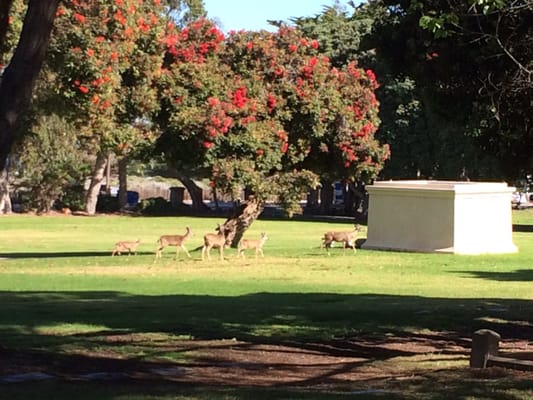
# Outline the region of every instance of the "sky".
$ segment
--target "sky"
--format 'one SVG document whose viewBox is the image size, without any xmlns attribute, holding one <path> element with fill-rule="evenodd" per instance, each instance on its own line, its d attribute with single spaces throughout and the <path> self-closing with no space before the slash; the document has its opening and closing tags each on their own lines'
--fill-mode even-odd
<svg viewBox="0 0 533 400">
<path fill-rule="evenodd" d="M 204 0 L 204 4 L 209 18 L 218 21 L 221 29 L 226 32 L 233 30 L 237 31 L 242 30 L 252 30 L 254 31 L 264 29 L 272 31 L 276 29 L 268 24 L 266 20 L 275 20 L 288 21 L 294 17 L 311 17 L 321 13 L 325 7 L 334 5 L 334 0 Z M 339 0 L 340 5 L 346 5 L 349 0 Z"/>
</svg>

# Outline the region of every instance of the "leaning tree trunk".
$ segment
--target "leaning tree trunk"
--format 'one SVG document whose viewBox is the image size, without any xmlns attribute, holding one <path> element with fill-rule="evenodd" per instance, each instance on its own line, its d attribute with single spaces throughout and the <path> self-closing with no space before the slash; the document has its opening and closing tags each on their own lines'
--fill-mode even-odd
<svg viewBox="0 0 533 400">
<path fill-rule="evenodd" d="M 122 157 L 118 162 L 119 187 L 118 195 L 119 205 L 119 210 L 124 210 L 127 205 L 127 169 L 128 161 L 127 157 Z"/>
<path fill-rule="evenodd" d="M 0 87 L 0 171 L 4 169 L 6 161 L 18 133 L 20 122 L 31 101 L 33 88 L 45 57 L 59 0 L 30 0 L 28 6 L 19 42 L 12 58 L 3 72 Z M 3 18 L 12 1 L 3 2 L 1 10 Z M 4 40 L 4 31 L 0 32 L 2 41 Z"/>
<path fill-rule="evenodd" d="M 99 152 L 96 159 L 95 164 L 90 183 L 87 193 L 86 200 L 86 212 L 90 215 L 94 215 L 96 211 L 96 207 L 101 186 L 104 179 L 105 173 L 105 168 L 107 161 L 107 157 L 105 153 Z"/>
<path fill-rule="evenodd" d="M 238 244 L 245 232 L 259 216 L 263 210 L 264 206 L 263 202 L 254 196 L 249 196 L 248 200 L 244 202 L 234 214 L 225 221 L 224 225 L 226 240 L 226 244 L 234 248 L 238 247 Z"/>
<path fill-rule="evenodd" d="M 192 201 L 192 209 L 195 211 L 204 211 L 208 208 L 203 201 L 203 193 L 201 188 L 188 176 L 178 171 L 177 176 L 178 180 L 183 184 L 189 193 L 191 197 Z"/>
</svg>

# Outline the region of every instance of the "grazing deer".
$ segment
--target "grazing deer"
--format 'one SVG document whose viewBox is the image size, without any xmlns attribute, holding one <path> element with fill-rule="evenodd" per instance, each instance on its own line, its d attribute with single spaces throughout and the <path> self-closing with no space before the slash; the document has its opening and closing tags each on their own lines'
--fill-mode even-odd
<svg viewBox="0 0 533 400">
<path fill-rule="evenodd" d="M 206 259 L 204 258 L 206 253 L 209 260 L 211 259 L 210 254 L 210 250 L 213 248 L 219 248 L 220 258 L 222 261 L 224 258 L 223 254 L 223 250 L 226 244 L 226 233 L 225 229 L 226 229 L 224 225 L 217 224 L 217 228 L 215 229 L 219 232 L 217 234 L 211 233 L 207 233 L 204 237 L 204 245 L 202 249 L 202 260 Z"/>
<path fill-rule="evenodd" d="M 266 233 L 262 231 L 260 240 L 243 239 L 239 242 L 238 249 L 237 257 L 241 256 L 245 259 L 244 252 L 245 249 L 255 249 L 255 257 L 257 257 L 259 253 L 264 257 L 262 248 L 268 238 Z"/>
<path fill-rule="evenodd" d="M 137 241 L 120 241 L 115 243 L 115 246 L 112 252 L 112 256 L 115 256 L 115 254 L 121 255 L 122 252 L 124 252 L 128 251 L 128 257 L 131 253 L 136 254 L 136 250 L 138 246 L 140 243 L 140 239 L 135 240 Z"/>
<path fill-rule="evenodd" d="M 156 250 L 156 259 L 162 257 L 162 251 L 165 247 L 170 246 L 175 246 L 176 250 L 175 259 L 177 259 L 179 254 L 179 250 L 182 248 L 190 259 L 191 255 L 189 253 L 184 244 L 193 233 L 187 225 L 186 229 L 186 233 L 183 235 L 164 235 L 159 238 L 157 242 L 158 246 Z"/>
<path fill-rule="evenodd" d="M 343 243 L 344 251 L 348 247 L 352 247 L 355 254 L 356 250 L 355 238 L 356 240 L 357 232 L 361 229 L 359 225 L 355 225 L 354 230 L 350 231 L 330 231 L 325 233 L 323 239 L 322 243 L 321 248 L 325 247 L 327 251 L 328 255 L 330 255 L 330 250 L 333 242 L 339 242 Z"/>
</svg>

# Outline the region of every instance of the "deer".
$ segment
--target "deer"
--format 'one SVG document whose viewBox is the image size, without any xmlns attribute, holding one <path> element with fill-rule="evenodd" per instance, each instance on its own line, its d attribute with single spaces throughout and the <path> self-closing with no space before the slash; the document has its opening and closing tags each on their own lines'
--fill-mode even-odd
<svg viewBox="0 0 533 400">
<path fill-rule="evenodd" d="M 222 260 L 224 259 L 223 252 L 224 248 L 226 245 L 226 229 L 224 225 L 217 224 L 217 229 L 218 233 L 214 234 L 215 233 L 208 233 L 204 235 L 204 245 L 202 248 L 202 260 L 204 260 L 206 254 L 209 261 L 211 259 L 210 254 L 210 250 L 213 248 L 219 248 L 220 259 Z"/>
<path fill-rule="evenodd" d="M 246 249 L 255 249 L 255 256 L 257 259 L 259 252 L 263 258 L 264 254 L 262 248 L 268 238 L 266 233 L 262 231 L 260 240 L 245 239 L 241 239 L 238 245 L 237 257 L 245 258 L 244 251 Z"/>
<path fill-rule="evenodd" d="M 189 258 L 191 258 L 190 254 L 184 245 L 184 244 L 193 234 L 190 228 L 187 225 L 186 229 L 186 233 L 183 235 L 164 235 L 159 238 L 157 242 L 158 246 L 156 250 L 156 259 L 162 257 L 162 251 L 165 247 L 170 246 L 175 246 L 176 250 L 175 259 L 177 259 L 179 254 L 180 249 L 183 249 Z"/>
<path fill-rule="evenodd" d="M 128 251 L 128 257 L 131 253 L 136 254 L 136 250 L 138 246 L 141 242 L 139 238 L 135 241 L 119 241 L 115 243 L 115 246 L 112 252 L 112 256 L 115 256 L 116 254 L 121 255 L 122 252 L 124 252 Z"/>
<path fill-rule="evenodd" d="M 339 242 L 343 243 L 344 251 L 348 247 L 352 247 L 355 254 L 356 248 L 355 241 L 357 234 L 361 229 L 359 225 L 355 225 L 353 231 L 330 231 L 325 233 L 322 240 L 321 248 L 325 247 L 327 251 L 328 255 L 330 255 L 330 250 L 333 242 Z"/>
</svg>

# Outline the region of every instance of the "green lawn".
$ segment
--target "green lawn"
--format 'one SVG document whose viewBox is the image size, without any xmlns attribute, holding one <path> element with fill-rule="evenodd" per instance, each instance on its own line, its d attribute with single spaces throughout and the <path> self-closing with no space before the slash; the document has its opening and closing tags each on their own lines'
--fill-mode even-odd
<svg viewBox="0 0 533 400">
<path fill-rule="evenodd" d="M 319 247 L 324 230 L 350 229 L 350 224 L 294 221 L 256 221 L 246 236 L 257 239 L 264 230 L 269 238 L 264 248 L 265 257 L 256 259 L 250 251 L 246 259 L 236 259 L 236 249 L 226 249 L 224 262 L 213 252 L 211 261 L 201 261 L 199 248 L 204 234 L 212 231 L 224 219 L 177 217 L 155 218 L 109 216 L 88 217 L 14 216 L 0 217 L 0 349 L 31 351 L 53 355 L 94 354 L 109 353 L 118 358 L 151 361 L 162 358 L 177 365 L 190 359 L 191 355 L 156 345 L 181 340 L 234 338 L 255 343 L 323 343 L 335 338 L 366 337 L 382 341 L 388 338 L 446 335 L 466 339 L 478 328 L 490 328 L 500 332 L 504 340 L 531 339 L 533 316 L 533 231 L 533 210 L 520 210 L 513 213 L 514 222 L 522 227 L 514 235 L 514 241 L 520 250 L 517 254 L 472 256 L 358 250 L 357 254 L 334 247 L 330 257 Z M 340 392 L 219 387 L 200 390 L 195 387 L 177 389 L 169 383 L 132 389 L 127 385 L 114 384 L 106 390 L 89 383 L 73 386 L 56 382 L 28 385 L 4 384 L 8 398 L 60 398 L 139 399 L 352 398 L 346 387 Z M 447 398 L 482 399 L 533 399 L 532 380 L 504 374 L 495 379 L 468 376 L 468 356 L 447 358 L 441 354 L 436 361 L 433 354 L 423 364 L 430 371 L 445 370 L 449 380 L 439 389 L 419 382 L 400 384 L 393 397 L 378 392 L 361 394 L 355 398 L 441 399 Z M 188 260 L 182 251 L 178 260 L 174 260 L 174 248 L 165 249 L 162 259 L 155 260 L 156 239 L 163 234 L 183 234 L 189 225 L 195 234 L 186 245 L 193 257 Z M 115 240 L 142 240 L 136 256 L 110 257 Z M 107 338 L 124 334 L 137 335 L 139 342 L 118 345 Z M 384 368 L 411 368 L 409 359 L 389 359 Z"/>
</svg>

